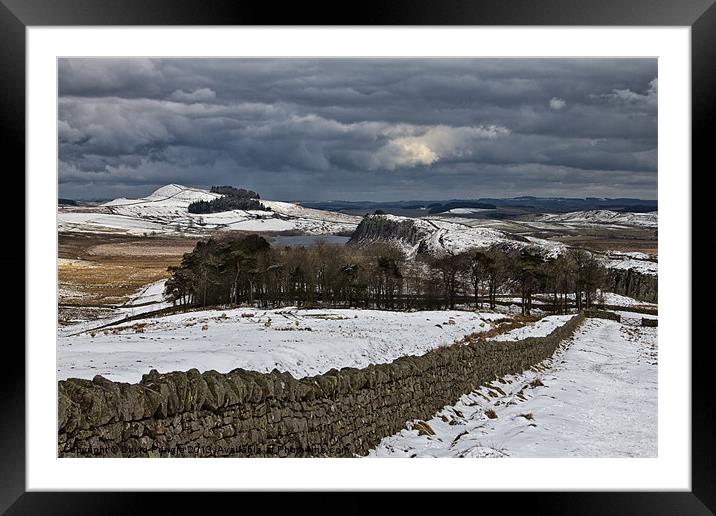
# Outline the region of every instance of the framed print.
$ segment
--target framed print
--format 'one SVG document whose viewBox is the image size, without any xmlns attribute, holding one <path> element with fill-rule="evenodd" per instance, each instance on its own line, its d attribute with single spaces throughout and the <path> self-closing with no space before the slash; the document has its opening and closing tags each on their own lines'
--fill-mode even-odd
<svg viewBox="0 0 716 516">
<path fill-rule="evenodd" d="M 706 153 L 705 127 L 712 109 L 715 8 L 709 3 L 550 3 L 549 10 L 532 3 L 450 3 L 432 8 L 367 7 L 350 20 L 326 13 L 318 26 L 311 10 L 279 12 L 220 3 L 207 11 L 192 4 L 55 2 L 50 10 L 40 2 L 2 1 L 3 123 L 8 152 L 25 172 L 26 265 L 25 366 L 5 375 L 3 407 L 11 424 L 3 426 L 3 509 L 18 515 L 51 505 L 75 513 L 137 506 L 136 491 L 419 491 L 522 491 L 552 512 L 631 512 L 707 514 L 715 508 L 706 351 L 692 344 L 691 169 Z M 119 491 L 104 498 L 75 491 Z"/>
</svg>

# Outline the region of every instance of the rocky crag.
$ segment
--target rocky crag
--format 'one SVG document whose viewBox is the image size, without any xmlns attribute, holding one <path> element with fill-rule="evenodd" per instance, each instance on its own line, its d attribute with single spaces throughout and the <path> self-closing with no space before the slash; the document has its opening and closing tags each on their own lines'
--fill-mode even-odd
<svg viewBox="0 0 716 516">
<path fill-rule="evenodd" d="M 610 291 L 639 300 L 654 303 L 658 303 L 658 276 L 651 274 L 645 274 L 633 269 L 608 269 L 609 274 L 608 281 Z"/>
</svg>

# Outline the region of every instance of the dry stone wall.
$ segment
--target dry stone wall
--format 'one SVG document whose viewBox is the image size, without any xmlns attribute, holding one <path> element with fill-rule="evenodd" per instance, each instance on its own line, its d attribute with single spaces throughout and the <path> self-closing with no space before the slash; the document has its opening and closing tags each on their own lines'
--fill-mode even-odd
<svg viewBox="0 0 716 516">
<path fill-rule="evenodd" d="M 410 419 L 427 419 L 444 406 L 455 402 L 460 396 L 497 377 L 520 372 L 551 356 L 563 340 L 571 336 L 584 319 L 584 314 L 579 314 L 547 336 L 512 342 L 477 342 L 438 348 L 418 357 L 406 356 L 387 364 L 371 365 L 363 369 L 347 368 L 331 370 L 321 375 L 299 379 L 282 372 L 261 373 L 237 369 L 225 374 L 193 370 L 163 374 L 152 371 L 137 384 L 116 383 L 97 375 L 93 380 L 73 379 L 58 382 L 58 457 L 235 457 L 258 456 L 282 457 L 323 456 L 346 457 L 365 454 L 384 437 L 399 432 Z"/>
<path fill-rule="evenodd" d="M 620 315 L 610 311 L 594 309 L 589 309 L 585 311 L 585 316 L 593 318 L 598 318 L 616 321 L 619 322 L 622 320 Z"/>
</svg>

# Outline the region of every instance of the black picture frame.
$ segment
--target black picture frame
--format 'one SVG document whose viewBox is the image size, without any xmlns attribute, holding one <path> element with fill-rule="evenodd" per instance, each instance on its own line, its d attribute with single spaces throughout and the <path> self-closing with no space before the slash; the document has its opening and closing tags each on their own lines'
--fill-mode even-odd
<svg viewBox="0 0 716 516">
<path fill-rule="evenodd" d="M 713 119 L 716 79 L 716 0 L 445 0 L 438 3 L 425 0 L 398 0 L 382 3 L 363 1 L 360 5 L 288 3 L 279 7 L 269 3 L 222 0 L 207 1 L 137 0 L 0 0 L 0 128 L 6 165 L 22 171 L 25 166 L 25 29 L 30 26 L 181 25 L 456 25 L 691 26 L 692 55 L 692 153 L 694 170 L 705 165 L 710 157 L 707 124 Z M 692 488 L 691 492 L 591 493 L 539 493 L 479 494 L 479 506 L 484 507 L 495 497 L 509 497 L 509 504 L 497 499 L 502 507 L 561 514 L 712 514 L 716 509 L 716 456 L 713 436 L 715 405 L 710 383 L 711 369 L 706 340 L 692 347 Z M 0 425 L 0 513 L 15 514 L 128 514 L 152 509 L 147 499 L 161 495 L 126 493 L 25 493 L 25 382 L 24 351 L 20 348 L 8 359 L 0 380 L 0 409 L 4 419 Z M 162 495 L 162 510 L 190 509 L 193 504 L 202 503 L 202 496 Z M 305 506 L 321 507 L 321 500 L 308 501 L 309 493 L 293 496 L 285 503 L 294 509 Z M 372 510 L 372 504 L 354 494 L 355 501 L 343 506 L 357 513 Z M 0 259 L 5 267 L 24 268 L 24 256 Z M 243 494 L 243 504 L 267 503 L 266 497 L 258 501 Z M 25 241 L 18 226 L 9 238 Z M 423 506 L 422 497 L 415 496 L 412 503 Z M 23 180 L 14 189 L 25 191 Z M 403 511 L 409 511 L 411 504 L 406 501 Z M 20 304 L 16 298 L 13 303 L 16 312 Z M 271 505 L 274 514 L 280 506 Z"/>
</svg>

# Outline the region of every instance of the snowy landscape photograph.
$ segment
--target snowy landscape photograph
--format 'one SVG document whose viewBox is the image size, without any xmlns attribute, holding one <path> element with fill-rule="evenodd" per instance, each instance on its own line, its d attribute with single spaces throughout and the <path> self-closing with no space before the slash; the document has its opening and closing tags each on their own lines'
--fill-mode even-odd
<svg viewBox="0 0 716 516">
<path fill-rule="evenodd" d="M 57 343 L 57 457 L 640 458 L 658 456 L 658 316 L 657 59 L 626 58 L 60 58 L 58 66 Z"/>
</svg>

